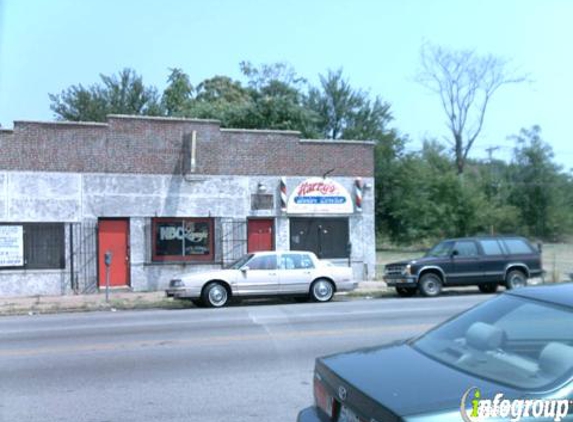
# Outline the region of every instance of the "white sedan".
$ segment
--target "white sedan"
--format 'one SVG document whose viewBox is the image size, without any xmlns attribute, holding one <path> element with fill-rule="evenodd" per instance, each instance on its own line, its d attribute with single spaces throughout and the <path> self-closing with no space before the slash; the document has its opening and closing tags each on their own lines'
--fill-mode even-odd
<svg viewBox="0 0 573 422">
<path fill-rule="evenodd" d="M 166 294 L 171 297 L 191 299 L 197 304 L 214 307 L 223 307 L 231 297 L 255 297 L 279 295 L 307 298 L 319 302 L 329 302 L 336 292 L 354 290 L 358 283 L 353 279 L 351 267 L 336 266 L 327 261 L 318 259 L 313 252 L 299 251 L 290 251 L 276 252 L 272 251 L 247 254 L 226 269 L 199 273 L 185 273 L 170 281 Z"/>
</svg>

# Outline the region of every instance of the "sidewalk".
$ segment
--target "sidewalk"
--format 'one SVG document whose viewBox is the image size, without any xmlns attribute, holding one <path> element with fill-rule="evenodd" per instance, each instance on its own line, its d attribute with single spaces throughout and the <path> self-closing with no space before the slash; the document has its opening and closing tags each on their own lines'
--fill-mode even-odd
<svg viewBox="0 0 573 422">
<path fill-rule="evenodd" d="M 79 312 L 108 310 L 112 311 L 119 310 L 146 309 L 181 309 L 194 307 L 189 301 L 180 301 L 165 297 L 164 291 L 146 292 L 115 292 L 111 290 L 109 296 L 109 303 L 106 303 L 105 292 L 86 295 L 46 296 L 20 297 L 0 297 L 0 316 L 13 315 L 23 315 L 46 314 L 66 312 Z M 358 289 L 350 293 L 351 296 L 370 296 L 385 293 L 387 289 L 385 283 L 380 281 L 365 281 L 359 283 Z"/>
</svg>

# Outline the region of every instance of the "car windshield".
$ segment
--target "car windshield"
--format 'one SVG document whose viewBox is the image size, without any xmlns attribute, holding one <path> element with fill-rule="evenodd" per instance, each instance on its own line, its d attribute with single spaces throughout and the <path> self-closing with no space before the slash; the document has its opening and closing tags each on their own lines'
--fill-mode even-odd
<svg viewBox="0 0 573 422">
<path fill-rule="evenodd" d="M 450 253 L 453 247 L 454 243 L 453 241 L 445 241 L 439 243 L 433 247 L 427 252 L 425 256 L 428 257 L 441 257 L 448 256 Z"/>
<path fill-rule="evenodd" d="M 411 343 L 419 351 L 443 363 L 470 374 L 516 388 L 531 391 L 542 390 L 556 386 L 573 376 L 573 310 L 509 295 L 503 295 L 471 310 L 459 317 L 447 322 Z"/>
<path fill-rule="evenodd" d="M 227 269 L 239 269 L 245 265 L 254 255 L 255 254 L 248 254 L 243 256 L 228 266 L 227 265 Z"/>
</svg>

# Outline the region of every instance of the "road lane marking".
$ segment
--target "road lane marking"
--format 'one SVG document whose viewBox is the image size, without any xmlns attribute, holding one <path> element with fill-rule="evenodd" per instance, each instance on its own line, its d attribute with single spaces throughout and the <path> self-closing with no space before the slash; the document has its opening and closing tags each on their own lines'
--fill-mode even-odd
<svg viewBox="0 0 573 422">
<path fill-rule="evenodd" d="M 434 324 L 413 324 L 407 325 L 384 327 L 354 328 L 321 330 L 303 331 L 274 334 L 267 333 L 244 335 L 234 335 L 218 336 L 207 338 L 167 340 L 163 339 L 159 340 L 144 340 L 115 343 L 101 343 L 55 347 L 43 347 L 31 349 L 22 349 L 0 350 L 0 357 L 23 357 L 38 356 L 48 354 L 59 354 L 85 352 L 101 352 L 121 350 L 131 350 L 150 347 L 181 346 L 191 345 L 203 347 L 208 346 L 215 346 L 237 342 L 260 341 L 291 340 L 310 338 L 323 338 L 393 332 L 402 331 L 414 331 L 421 332 L 431 328 Z"/>
<path fill-rule="evenodd" d="M 77 330 L 110 329 L 133 327 L 154 326 L 195 325 L 209 323 L 216 323 L 249 321 L 255 318 L 258 322 L 270 323 L 278 321 L 291 322 L 316 322 L 317 318 L 343 317 L 349 322 L 353 316 L 407 314 L 434 312 L 454 314 L 470 308 L 472 306 L 458 305 L 444 307 L 433 307 L 429 306 L 412 308 L 364 310 L 356 310 L 344 313 L 327 310 L 314 313 L 310 312 L 302 313 L 282 313 L 278 316 L 276 313 L 251 311 L 239 318 L 235 316 L 215 317 L 211 315 L 198 319 L 189 320 L 141 321 L 133 321 L 123 322 L 115 320 L 108 323 L 72 325 L 67 327 L 63 326 L 49 327 L 36 327 L 2 330 L 1 338 L 8 334 L 38 333 L 47 332 L 65 332 Z M 214 311 L 219 313 L 221 310 Z"/>
</svg>

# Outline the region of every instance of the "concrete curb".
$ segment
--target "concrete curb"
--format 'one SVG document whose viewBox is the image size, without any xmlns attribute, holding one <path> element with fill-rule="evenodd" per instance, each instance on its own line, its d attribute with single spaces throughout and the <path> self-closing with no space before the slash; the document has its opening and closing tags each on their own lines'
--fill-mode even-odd
<svg viewBox="0 0 573 422">
<path fill-rule="evenodd" d="M 0 316 L 47 314 L 75 312 L 106 311 L 143 309 L 181 309 L 194 307 L 190 302 L 174 300 L 166 297 L 164 291 L 144 292 L 117 292 L 111 291 L 109 303 L 106 303 L 104 292 L 86 295 L 48 296 L 18 297 L 8 297 L 0 298 Z M 349 294 L 340 294 L 352 297 L 367 297 L 377 295 L 387 291 L 386 283 L 379 281 L 359 282 L 359 288 Z"/>
</svg>

